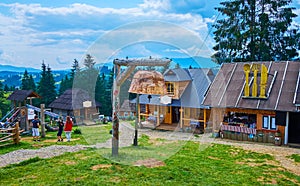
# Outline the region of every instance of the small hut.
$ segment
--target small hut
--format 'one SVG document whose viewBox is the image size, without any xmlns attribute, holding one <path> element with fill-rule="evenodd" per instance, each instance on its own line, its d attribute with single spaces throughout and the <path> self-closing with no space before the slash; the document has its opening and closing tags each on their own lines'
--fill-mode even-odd
<svg viewBox="0 0 300 186">
<path fill-rule="evenodd" d="M 75 117 L 76 121 L 82 121 L 88 119 L 92 119 L 92 115 L 98 114 L 98 110 L 101 105 L 101 104 L 92 99 L 91 98 L 87 92 L 81 89 L 75 88 L 66 90 L 61 96 L 60 96 L 49 105 L 49 108 L 51 108 L 53 112 L 54 112 L 60 115 L 65 116 L 69 115 Z"/>
</svg>

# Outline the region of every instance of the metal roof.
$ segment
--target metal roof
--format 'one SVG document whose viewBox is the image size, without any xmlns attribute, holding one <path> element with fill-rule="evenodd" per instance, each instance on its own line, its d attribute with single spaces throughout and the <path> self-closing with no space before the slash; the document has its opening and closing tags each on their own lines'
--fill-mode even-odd
<svg viewBox="0 0 300 186">
<path fill-rule="evenodd" d="M 234 108 L 257 109 L 264 110 L 287 111 L 296 111 L 295 103 L 299 98 L 298 90 L 296 90 L 297 84 L 299 84 L 298 77 L 300 66 L 300 62 L 254 62 L 260 64 L 264 64 L 268 69 L 268 80 L 266 90 L 268 98 L 266 99 L 253 99 L 243 98 L 243 92 L 245 84 L 245 74 L 243 69 L 244 63 L 231 63 L 223 64 L 208 91 L 207 95 L 204 100 L 203 104 L 213 107 L 224 108 Z"/>
<path fill-rule="evenodd" d="M 197 108 L 203 108 L 208 107 L 201 104 L 204 98 L 206 92 L 208 88 L 211 83 L 211 79 L 213 75 L 214 77 L 213 71 L 210 71 L 206 69 L 205 70 L 201 69 L 173 69 L 166 72 L 164 78 L 166 79 L 176 81 L 184 81 L 188 80 L 191 81 L 183 93 L 179 100 L 175 99 L 172 99 L 172 103 L 164 106 L 171 106 Z M 151 95 L 152 98 L 151 98 L 149 102 L 148 95 L 141 95 L 140 98 L 140 104 L 161 105 L 160 100 L 160 96 L 156 95 Z M 170 74 L 172 76 L 174 75 L 171 73 L 176 73 L 176 78 L 170 78 Z M 132 102 L 136 103 L 136 100 L 132 100 Z"/>
<path fill-rule="evenodd" d="M 167 70 L 164 74 L 164 80 L 166 81 L 173 82 L 186 81 L 190 81 L 192 80 L 190 76 L 188 71 L 186 69 L 178 68 L 176 69 L 171 69 Z"/>
</svg>

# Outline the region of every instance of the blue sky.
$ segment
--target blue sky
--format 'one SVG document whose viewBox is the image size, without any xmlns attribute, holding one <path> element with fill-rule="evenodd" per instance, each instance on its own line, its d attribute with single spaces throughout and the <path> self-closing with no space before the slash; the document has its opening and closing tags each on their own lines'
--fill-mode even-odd
<svg viewBox="0 0 300 186">
<path fill-rule="evenodd" d="M 102 63 L 114 58 L 128 57 L 167 57 L 171 58 L 197 55 L 207 57 L 211 56 L 214 42 L 211 30 L 211 26 L 219 14 L 213 8 L 219 5 L 220 0 L 132 0 L 128 1 L 120 0 L 107 1 L 93 0 L 86 1 L 64 0 L 39 1 L 35 0 L 1 0 L 0 5 L 0 64 L 6 64 L 18 66 L 40 68 L 43 59 L 53 69 L 63 69 L 70 68 L 74 59 L 82 60 L 84 54 L 89 53 L 94 55 L 97 63 Z M 299 15 L 300 11 L 300 0 L 294 0 L 292 5 L 296 8 L 295 13 Z M 300 23 L 300 17 L 295 20 L 296 25 Z"/>
</svg>

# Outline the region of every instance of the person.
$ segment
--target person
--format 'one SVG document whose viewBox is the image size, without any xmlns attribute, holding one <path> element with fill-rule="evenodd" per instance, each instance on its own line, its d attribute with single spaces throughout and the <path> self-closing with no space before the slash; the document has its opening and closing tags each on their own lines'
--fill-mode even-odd
<svg viewBox="0 0 300 186">
<path fill-rule="evenodd" d="M 39 136 L 40 138 L 39 130 L 40 120 L 39 120 L 37 115 L 35 115 L 33 120 L 32 121 L 32 132 L 33 140 L 36 141 L 40 141 Z"/>
<path fill-rule="evenodd" d="M 61 118 L 60 116 L 57 122 L 58 126 L 57 140 L 58 142 L 63 141 L 63 139 L 61 135 L 62 135 L 64 125 L 63 120 L 62 116 Z"/>
<path fill-rule="evenodd" d="M 73 123 L 70 117 L 71 116 L 67 116 L 64 130 L 65 132 L 66 137 L 68 142 L 70 142 L 71 138 L 71 134 L 73 125 Z"/>
</svg>

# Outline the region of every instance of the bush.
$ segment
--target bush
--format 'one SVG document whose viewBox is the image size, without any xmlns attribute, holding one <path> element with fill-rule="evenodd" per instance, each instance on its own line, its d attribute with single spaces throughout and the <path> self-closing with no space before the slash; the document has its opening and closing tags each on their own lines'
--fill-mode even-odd
<svg viewBox="0 0 300 186">
<path fill-rule="evenodd" d="M 82 134 L 81 130 L 78 128 L 77 127 L 74 131 L 73 130 L 74 134 Z"/>
</svg>

